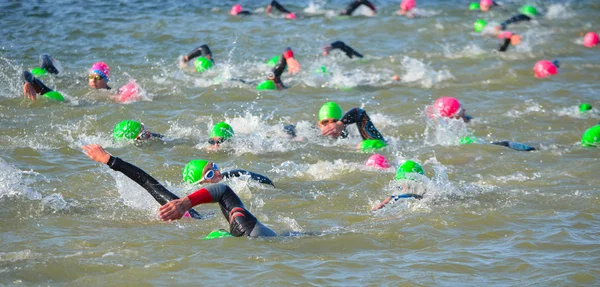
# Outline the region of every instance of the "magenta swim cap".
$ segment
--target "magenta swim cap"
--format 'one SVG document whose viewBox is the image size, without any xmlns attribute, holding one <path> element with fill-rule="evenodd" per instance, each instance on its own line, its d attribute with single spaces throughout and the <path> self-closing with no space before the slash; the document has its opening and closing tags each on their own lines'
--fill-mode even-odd
<svg viewBox="0 0 600 287">
<path fill-rule="evenodd" d="M 400 5 L 401 10 L 408 11 L 409 11 L 417 6 L 416 5 L 415 0 L 403 0 Z"/>
<path fill-rule="evenodd" d="M 536 63 L 533 68 L 536 77 L 538 78 L 542 78 L 557 74 L 557 67 L 551 62 L 547 60 L 541 60 Z"/>
<path fill-rule="evenodd" d="M 598 45 L 599 41 L 599 35 L 594 32 L 589 32 L 585 35 L 584 40 L 584 46 L 590 48 L 595 46 Z"/>
<path fill-rule="evenodd" d="M 379 154 L 375 154 L 370 157 L 369 158 L 366 163 L 366 166 L 374 167 L 382 169 L 388 168 L 390 167 L 389 163 L 385 157 Z"/>
<path fill-rule="evenodd" d="M 448 97 L 441 97 L 434 102 L 433 106 L 435 110 L 440 116 L 445 117 L 449 117 L 449 118 L 453 117 L 457 115 L 461 112 L 462 107 L 460 103 L 456 98 Z"/>
<path fill-rule="evenodd" d="M 293 13 L 289 13 L 287 14 L 286 14 L 285 18 L 288 19 L 296 19 L 296 15 Z"/>
<path fill-rule="evenodd" d="M 110 69 L 108 65 L 106 63 L 102 62 L 97 62 L 93 64 L 90 70 L 90 72 L 95 73 L 99 75 L 103 78 L 108 82 L 110 75 Z"/>
<path fill-rule="evenodd" d="M 239 4 L 235 4 L 231 9 L 230 13 L 231 15 L 235 15 L 239 14 L 242 10 L 242 6 Z"/>
<path fill-rule="evenodd" d="M 510 39 L 512 37 L 513 33 L 509 31 L 504 31 L 500 33 L 497 36 L 497 38 L 502 40 L 506 39 Z"/>
<path fill-rule="evenodd" d="M 493 5 L 493 1 L 491 0 L 481 0 L 480 2 L 480 6 L 492 7 Z"/>
</svg>

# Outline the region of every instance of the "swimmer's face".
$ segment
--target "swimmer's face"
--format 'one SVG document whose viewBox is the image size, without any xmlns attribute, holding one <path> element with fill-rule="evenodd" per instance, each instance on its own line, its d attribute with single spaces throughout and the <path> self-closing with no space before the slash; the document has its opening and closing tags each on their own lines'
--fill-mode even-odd
<svg viewBox="0 0 600 287">
<path fill-rule="evenodd" d="M 99 75 L 95 73 L 93 73 L 89 75 L 88 85 L 92 88 L 97 89 L 107 89 L 108 87 L 106 80 Z"/>
<path fill-rule="evenodd" d="M 214 184 L 220 182 L 223 178 L 219 169 L 217 165 L 216 164 L 211 162 L 206 165 L 203 170 L 203 179 L 204 180 L 200 181 L 200 184 L 210 183 Z M 213 173 L 211 178 L 207 178 L 210 177 L 209 171 L 211 171 L 211 169 Z"/>
<path fill-rule="evenodd" d="M 212 150 L 217 150 L 220 144 L 224 142 L 226 140 L 220 137 L 211 137 L 213 138 L 209 138 L 208 142 L 210 146 L 209 148 Z"/>
<path fill-rule="evenodd" d="M 485 5 L 480 5 L 481 10 L 485 12 L 489 11 L 490 7 L 491 6 Z"/>
<path fill-rule="evenodd" d="M 331 118 L 329 119 L 324 119 L 318 122 L 318 125 L 321 130 L 322 130 L 326 127 L 330 125 L 335 125 L 336 122 L 339 121 L 339 120 Z"/>
</svg>

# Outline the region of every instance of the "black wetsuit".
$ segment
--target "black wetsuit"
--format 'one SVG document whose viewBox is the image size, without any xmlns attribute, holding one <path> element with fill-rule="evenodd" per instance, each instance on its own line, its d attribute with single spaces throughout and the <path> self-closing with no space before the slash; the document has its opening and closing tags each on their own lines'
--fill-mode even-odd
<svg viewBox="0 0 600 287">
<path fill-rule="evenodd" d="M 375 7 L 370 1 L 366 0 L 355 0 L 347 6 L 347 8 L 339 12 L 340 17 L 341 16 L 349 16 L 361 5 L 365 5 L 370 8 L 373 12 L 377 12 Z"/>
<path fill-rule="evenodd" d="M 356 123 L 359 131 L 363 140 L 368 139 L 376 139 L 380 140 L 385 141 L 385 140 L 375 127 L 370 118 L 364 110 L 359 108 L 353 108 L 344 114 L 340 121 L 346 126 L 351 124 Z M 348 133 L 347 130 L 343 130 L 341 137 L 347 137 Z"/>
<path fill-rule="evenodd" d="M 399 195 L 392 195 L 390 196 L 394 202 L 400 200 L 398 199 L 409 198 L 422 199 L 423 197 L 422 195 L 414 194 L 401 194 Z"/>
<path fill-rule="evenodd" d="M 274 186 L 273 182 L 267 177 L 263 175 L 248 171 L 244 170 L 237 169 L 235 170 L 231 170 L 226 172 L 222 172 L 221 174 L 224 178 L 239 177 L 246 175 L 250 176 L 251 179 L 259 182 L 264 184 L 268 184 Z"/>
<path fill-rule="evenodd" d="M 22 77 L 23 77 L 24 82 L 26 82 L 32 85 L 35 89 L 37 93 L 43 95 L 49 92 L 54 91 L 45 85 L 38 79 L 34 77 L 32 73 L 28 71 L 23 71 Z"/>
<path fill-rule="evenodd" d="M 499 52 L 505 52 L 507 50 L 511 43 L 511 38 L 506 38 L 501 44 L 499 48 L 498 49 Z"/>
<path fill-rule="evenodd" d="M 501 28 L 501 30 L 505 30 L 508 25 L 511 24 L 520 22 L 525 21 L 530 21 L 531 19 L 532 18 L 528 16 L 523 14 L 519 14 L 519 15 L 514 16 L 509 19 L 505 21 L 500 24 Z"/>
<path fill-rule="evenodd" d="M 190 61 L 195 58 L 200 56 L 204 56 L 208 59 L 212 61 L 214 65 L 214 61 L 212 55 L 212 54 L 209 48 L 206 44 L 205 44 L 196 48 L 186 55 L 187 59 L 187 61 Z"/>
<path fill-rule="evenodd" d="M 279 3 L 275 0 L 273 0 L 270 4 L 270 6 L 275 7 L 276 9 L 282 13 L 288 14 L 293 12 L 286 9 Z"/>
<path fill-rule="evenodd" d="M 354 56 L 358 57 L 359 58 L 363 58 L 363 55 L 359 53 L 343 42 L 341 41 L 336 41 L 330 44 L 332 50 L 336 49 L 340 49 L 341 50 L 350 58 L 352 58 Z"/>
<path fill-rule="evenodd" d="M 122 173 L 134 181 L 146 190 L 159 204 L 163 205 L 172 200 L 179 199 L 179 197 L 172 193 L 159 183 L 158 181 L 141 169 L 119 158 L 111 156 L 107 164 L 112 169 Z M 196 211 L 190 208 L 189 213 L 192 218 L 200 219 L 203 217 Z"/>
<path fill-rule="evenodd" d="M 46 70 L 48 73 L 53 74 L 58 74 L 59 72 L 54 65 L 50 56 L 46 54 L 44 54 L 41 56 L 41 60 L 40 67 Z"/>
<path fill-rule="evenodd" d="M 283 84 L 281 80 L 281 76 L 287 66 L 287 61 L 284 55 L 285 51 L 284 52 L 280 57 L 279 61 L 273 69 L 272 72 L 274 77 L 270 80 L 273 80 L 279 89 L 283 89 L 287 88 Z M 287 48 L 286 51 L 291 50 L 290 48 Z"/>
</svg>

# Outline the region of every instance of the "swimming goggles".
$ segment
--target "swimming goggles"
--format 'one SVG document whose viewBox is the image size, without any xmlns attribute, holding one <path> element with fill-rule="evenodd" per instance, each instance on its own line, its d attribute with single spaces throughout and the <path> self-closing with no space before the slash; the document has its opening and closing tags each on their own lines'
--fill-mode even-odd
<svg viewBox="0 0 600 287">
<path fill-rule="evenodd" d="M 219 169 L 218 165 L 215 163 L 213 163 L 212 168 L 204 174 L 203 179 L 204 180 L 208 180 L 212 179 L 215 175 L 215 171 L 218 171 Z"/>
<path fill-rule="evenodd" d="M 215 138 L 210 138 L 208 141 L 209 144 L 211 145 L 220 144 L 224 142 L 225 140 L 223 138 L 213 139 Z"/>
<path fill-rule="evenodd" d="M 142 126 L 140 132 L 136 138 L 136 140 L 146 140 L 151 138 L 151 133 L 146 130 L 144 125 L 142 123 Z"/>
<path fill-rule="evenodd" d="M 338 119 L 324 119 L 320 121 L 321 125 L 325 126 L 331 123 L 335 123 L 339 121 Z"/>
<path fill-rule="evenodd" d="M 101 77 L 103 76 L 101 76 L 97 74 L 90 74 L 88 78 L 91 80 L 93 79 L 97 81 L 104 79 Z"/>
</svg>

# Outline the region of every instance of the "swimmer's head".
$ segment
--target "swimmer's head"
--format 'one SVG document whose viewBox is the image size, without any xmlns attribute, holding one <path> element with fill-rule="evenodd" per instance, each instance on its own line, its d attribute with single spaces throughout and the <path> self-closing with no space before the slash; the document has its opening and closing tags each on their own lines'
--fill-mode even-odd
<svg viewBox="0 0 600 287">
<path fill-rule="evenodd" d="M 184 168 L 182 172 L 183 180 L 189 184 L 206 183 L 217 183 L 222 180 L 222 176 L 218 166 L 216 163 L 201 159 L 197 159 L 195 160 L 191 160 Z"/>
<path fill-rule="evenodd" d="M 113 132 L 113 138 L 115 141 L 124 140 L 138 140 L 149 139 L 151 134 L 149 131 L 147 131 L 142 123 L 132 120 L 124 120 L 115 125 Z"/>
<path fill-rule="evenodd" d="M 98 62 L 93 64 L 93 65 L 89 71 L 89 77 L 88 85 L 95 89 L 107 89 L 108 87 L 107 83 L 109 82 L 110 72 L 110 68 L 106 63 L 102 62 Z"/>
<path fill-rule="evenodd" d="M 359 149 L 363 152 L 372 152 L 379 149 L 386 147 L 387 145 L 384 140 L 374 139 L 367 139 L 362 141 L 359 147 Z"/>
<path fill-rule="evenodd" d="M 410 180 L 414 180 L 416 179 L 415 175 L 410 175 L 416 173 L 423 175 L 425 174 L 421 165 L 411 160 L 408 160 L 402 164 L 398 169 L 396 174 L 395 177 L 396 180 L 403 180 L 405 179 Z"/>
<path fill-rule="evenodd" d="M 526 15 L 530 17 L 534 17 L 538 15 L 537 9 L 535 7 L 528 5 L 526 5 L 522 7 L 520 11 L 521 11 L 521 13 Z"/>
<path fill-rule="evenodd" d="M 333 119 L 340 120 L 343 112 L 342 109 L 337 103 L 333 102 L 326 102 L 328 103 L 323 104 L 319 111 L 319 121 L 326 119 Z"/>
<path fill-rule="evenodd" d="M 230 13 L 230 15 L 234 15 L 234 16 L 239 14 L 242 10 L 242 6 L 240 4 L 236 4 L 231 8 Z"/>
<path fill-rule="evenodd" d="M 209 69 L 213 66 L 213 62 L 211 60 L 204 57 L 199 57 L 195 59 L 194 64 L 194 65 L 196 72 L 203 72 Z"/>
<path fill-rule="evenodd" d="M 480 4 L 476 2 L 471 2 L 469 6 L 469 10 L 472 11 L 480 10 Z"/>
<path fill-rule="evenodd" d="M 276 84 L 274 81 L 274 74 L 271 78 L 272 73 L 269 74 L 268 79 L 260 83 L 256 86 L 256 90 L 276 90 L 278 89 Z"/>
<path fill-rule="evenodd" d="M 371 156 L 370 156 L 365 165 L 368 166 L 377 168 L 382 169 L 386 169 L 390 167 L 389 163 L 385 157 L 379 154 L 375 154 Z"/>
<path fill-rule="evenodd" d="M 220 122 L 216 124 L 215 124 L 211 130 L 210 132 L 209 139 L 208 141 L 210 145 L 215 146 L 217 146 L 230 138 L 234 135 L 234 131 L 232 127 L 228 124 L 224 122 Z"/>
<path fill-rule="evenodd" d="M 595 46 L 599 44 L 599 35 L 594 32 L 588 32 L 584 37 L 584 46 L 590 48 Z"/>
<path fill-rule="evenodd" d="M 415 0 L 403 0 L 400 5 L 400 8 L 401 12 L 405 13 L 410 11 L 411 10 L 416 7 L 416 5 Z"/>
<path fill-rule="evenodd" d="M 479 4 L 482 11 L 488 11 L 493 5 L 493 1 L 491 0 L 481 0 Z"/>
<path fill-rule="evenodd" d="M 581 145 L 584 146 L 592 146 L 599 147 L 600 145 L 600 125 L 596 125 L 586 130 L 582 136 Z"/>
<path fill-rule="evenodd" d="M 474 31 L 479 33 L 479 32 L 483 31 L 483 30 L 487 24 L 487 22 L 486 21 L 482 19 L 479 19 L 474 22 Z"/>
<path fill-rule="evenodd" d="M 591 110 L 592 110 L 592 106 L 588 103 L 582 103 L 579 107 L 579 111 L 583 113 L 583 112 L 587 112 Z"/>
<path fill-rule="evenodd" d="M 540 60 L 535 64 L 533 68 L 535 76 L 538 78 L 544 78 L 552 75 L 556 75 L 557 73 L 557 67 L 554 63 L 547 60 Z"/>
<path fill-rule="evenodd" d="M 432 106 L 433 110 L 428 107 L 427 114 L 431 118 L 438 116 L 449 118 L 461 119 L 467 123 L 471 118 L 465 114 L 466 110 L 462 106 L 460 102 L 456 98 L 450 97 L 441 97 L 436 100 Z"/>
</svg>

